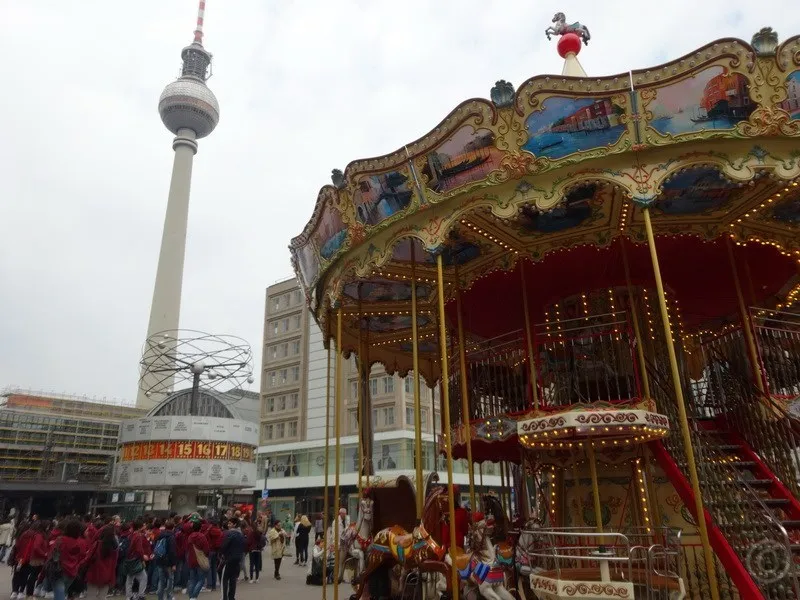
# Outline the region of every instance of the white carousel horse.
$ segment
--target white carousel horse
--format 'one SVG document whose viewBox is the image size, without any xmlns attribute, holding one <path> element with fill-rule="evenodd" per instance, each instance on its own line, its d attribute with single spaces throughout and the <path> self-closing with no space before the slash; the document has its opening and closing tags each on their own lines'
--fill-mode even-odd
<svg viewBox="0 0 800 600">
<path fill-rule="evenodd" d="M 552 35 L 560 36 L 569 33 L 574 33 L 581 37 L 584 45 L 588 45 L 588 42 L 591 38 L 588 28 L 579 22 L 567 25 L 564 12 L 557 12 L 551 21 L 555 24 L 544 30 L 549 41 Z"/>
<path fill-rule="evenodd" d="M 354 557 L 357 561 L 358 569 L 354 574 L 354 579 L 365 570 L 366 552 L 372 541 L 373 507 L 374 501 L 368 497 L 363 497 L 359 502 L 359 511 L 356 523 L 348 527 L 342 537 L 342 557 L 339 573 L 339 579 L 343 578 L 345 567 L 346 557 Z"/>
<path fill-rule="evenodd" d="M 486 521 L 482 518 L 477 522 L 472 524 L 468 535 L 470 551 L 461 553 L 456 556 L 456 567 L 460 579 L 464 581 L 467 594 L 474 589 L 486 600 L 515 600 L 514 596 L 505 588 L 505 569 L 498 559 L 494 546 L 491 541 Z M 436 591 L 439 595 L 445 591 L 445 583 L 442 576 L 438 576 L 435 586 Z M 448 566 L 453 567 L 449 552 L 444 559 Z"/>
</svg>

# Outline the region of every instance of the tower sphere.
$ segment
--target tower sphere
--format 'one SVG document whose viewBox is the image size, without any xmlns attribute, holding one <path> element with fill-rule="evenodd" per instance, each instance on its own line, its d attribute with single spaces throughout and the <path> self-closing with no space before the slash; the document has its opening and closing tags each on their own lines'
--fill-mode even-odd
<svg viewBox="0 0 800 600">
<path fill-rule="evenodd" d="M 160 96 L 158 108 L 162 121 L 169 131 L 175 134 L 181 129 L 189 129 L 195 132 L 198 139 L 208 136 L 215 128 L 219 120 L 219 106 L 215 96 L 204 82 L 193 77 L 183 76 L 168 84 Z"/>
</svg>

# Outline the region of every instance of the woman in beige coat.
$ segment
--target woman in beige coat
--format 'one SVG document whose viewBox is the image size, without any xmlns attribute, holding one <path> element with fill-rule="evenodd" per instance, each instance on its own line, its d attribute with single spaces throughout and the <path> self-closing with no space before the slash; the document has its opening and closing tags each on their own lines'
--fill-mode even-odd
<svg viewBox="0 0 800 600">
<path fill-rule="evenodd" d="M 271 555 L 274 562 L 274 576 L 276 580 L 280 580 L 280 566 L 285 550 L 286 542 L 288 535 L 283 529 L 280 521 L 276 520 L 272 528 L 268 531 L 267 538 L 270 544 Z"/>
</svg>

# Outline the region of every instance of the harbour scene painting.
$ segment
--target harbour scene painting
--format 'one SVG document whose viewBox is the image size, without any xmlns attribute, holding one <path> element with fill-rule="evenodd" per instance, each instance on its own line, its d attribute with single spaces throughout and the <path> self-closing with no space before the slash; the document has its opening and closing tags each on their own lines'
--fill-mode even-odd
<svg viewBox="0 0 800 600">
<path fill-rule="evenodd" d="M 522 148 L 535 155 L 556 159 L 578 152 L 598 147 L 612 145 L 619 141 L 625 130 L 620 118 L 624 113 L 624 109 L 612 103 L 611 98 L 583 98 L 549 97 L 543 103 L 543 109 L 533 113 L 526 119 L 526 128 L 529 134 L 529 139 Z"/>
<path fill-rule="evenodd" d="M 409 315 L 381 315 L 379 316 L 364 317 L 362 320 L 362 329 L 369 329 L 370 332 L 383 333 L 408 329 L 412 328 L 412 317 Z M 432 322 L 430 317 L 423 315 L 418 315 L 417 320 L 418 329 L 428 325 Z"/>
<path fill-rule="evenodd" d="M 455 230 L 451 230 L 448 235 L 448 241 L 442 251 L 442 261 L 445 266 L 463 265 L 479 257 L 481 253 L 480 247 L 476 244 L 464 238 Z"/>
<path fill-rule="evenodd" d="M 402 282 L 380 279 L 373 279 L 359 283 L 351 283 L 345 286 L 344 294 L 354 300 L 360 300 L 368 302 L 403 301 L 409 301 L 411 298 L 411 284 Z M 431 292 L 430 287 L 422 284 L 418 284 L 416 290 L 418 299 L 426 298 Z"/>
<path fill-rule="evenodd" d="M 657 89 L 655 97 L 647 106 L 648 111 L 652 112 L 653 118 L 648 125 L 662 134 L 676 134 L 712 129 L 733 129 L 739 121 L 746 120 L 756 107 L 749 95 L 749 85 L 747 79 L 739 73 L 732 73 L 719 65 L 704 70 L 685 80 Z"/>
<path fill-rule="evenodd" d="M 424 247 L 422 243 L 417 237 L 400 239 L 394 246 L 392 257 L 392 261 L 408 262 L 412 262 L 412 245 L 413 247 L 413 260 L 418 264 L 426 263 L 431 264 L 435 263 L 435 259 L 433 255 L 428 252 Z"/>
<path fill-rule="evenodd" d="M 398 170 L 378 175 L 365 176 L 359 180 L 353 200 L 358 221 L 366 225 L 376 225 L 402 211 L 409 206 L 413 195 L 411 178 L 406 174 Z"/>
<path fill-rule="evenodd" d="M 318 225 L 312 236 L 312 238 L 319 249 L 320 254 L 323 259 L 328 260 L 335 255 L 338 250 L 342 247 L 347 235 L 347 229 L 342 220 L 339 210 L 328 202 L 322 211 Z"/>
<path fill-rule="evenodd" d="M 487 129 L 474 130 L 471 126 L 464 126 L 434 151 L 428 154 L 423 172 L 428 177 L 428 186 L 439 194 L 469 183 L 483 179 L 490 172 L 498 168 L 503 157 L 503 153 L 493 145 L 495 141 L 494 133 Z"/>
<path fill-rule="evenodd" d="M 789 113 L 792 119 L 800 119 L 800 70 L 791 73 L 787 78 L 787 99 L 781 102 L 781 108 Z"/>
<path fill-rule="evenodd" d="M 783 223 L 796 226 L 800 224 L 800 188 L 793 188 L 796 190 L 776 204 L 772 210 L 772 214 L 773 218 Z"/>
<path fill-rule="evenodd" d="M 297 251 L 298 267 L 304 283 L 308 288 L 315 281 L 319 271 L 319 260 L 312 243 L 308 243 Z"/>
<path fill-rule="evenodd" d="M 664 183 L 657 202 L 657 207 L 667 215 L 686 215 L 713 211 L 730 199 L 738 186 L 726 180 L 716 169 L 702 168 L 697 168 L 683 171 Z"/>
<path fill-rule="evenodd" d="M 598 186 L 594 184 L 589 184 L 577 188 L 569 192 L 560 204 L 548 212 L 541 212 L 534 207 L 527 205 L 522 207 L 518 220 L 524 229 L 538 233 L 553 233 L 578 226 L 592 215 L 592 201 L 597 191 Z"/>
</svg>

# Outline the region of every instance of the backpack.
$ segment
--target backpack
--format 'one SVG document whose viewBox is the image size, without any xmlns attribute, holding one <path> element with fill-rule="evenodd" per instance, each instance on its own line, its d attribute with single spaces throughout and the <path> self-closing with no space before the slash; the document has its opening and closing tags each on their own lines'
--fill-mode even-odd
<svg viewBox="0 0 800 600">
<path fill-rule="evenodd" d="M 167 537 L 160 537 L 156 543 L 154 549 L 154 558 L 159 562 L 163 561 L 167 558 L 168 550 L 168 542 Z"/>
<path fill-rule="evenodd" d="M 61 538 L 56 543 L 44 566 L 44 572 L 45 576 L 51 583 L 51 584 L 59 580 L 63 577 L 63 572 L 60 555 L 61 549 Z"/>
<path fill-rule="evenodd" d="M 123 559 L 127 558 L 127 555 L 130 548 L 130 536 L 122 538 L 119 543 L 119 556 Z"/>
</svg>

